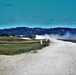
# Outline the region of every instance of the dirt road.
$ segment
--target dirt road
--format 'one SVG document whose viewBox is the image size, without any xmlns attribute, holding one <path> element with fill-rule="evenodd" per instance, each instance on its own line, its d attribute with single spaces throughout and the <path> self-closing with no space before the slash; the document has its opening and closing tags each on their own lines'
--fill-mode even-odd
<svg viewBox="0 0 76 75">
<path fill-rule="evenodd" d="M 52 40 L 52 42 L 49 47 L 43 48 L 44 49 L 38 51 L 38 53 L 27 53 L 29 54 L 25 53 L 20 55 L 8 56 L 0 55 L 0 75 L 76 75 L 76 44 L 74 43 L 60 41 L 54 40 Z"/>
</svg>

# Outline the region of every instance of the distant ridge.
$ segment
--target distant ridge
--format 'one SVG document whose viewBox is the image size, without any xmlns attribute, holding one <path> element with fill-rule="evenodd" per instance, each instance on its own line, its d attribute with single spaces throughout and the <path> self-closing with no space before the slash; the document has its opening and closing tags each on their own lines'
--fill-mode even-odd
<svg viewBox="0 0 76 75">
<path fill-rule="evenodd" d="M 33 28 L 25 27 L 16 27 L 16 28 L 2 29 L 0 29 L 0 35 L 6 34 L 7 35 L 18 35 L 16 36 L 21 35 L 32 35 L 30 34 L 38 35 L 51 34 L 57 34 L 62 36 L 63 35 L 67 32 L 68 32 L 72 35 L 76 35 L 76 28 L 64 28 L 66 27 L 62 28 L 58 27 L 59 28 L 43 28 L 37 27 Z"/>
</svg>

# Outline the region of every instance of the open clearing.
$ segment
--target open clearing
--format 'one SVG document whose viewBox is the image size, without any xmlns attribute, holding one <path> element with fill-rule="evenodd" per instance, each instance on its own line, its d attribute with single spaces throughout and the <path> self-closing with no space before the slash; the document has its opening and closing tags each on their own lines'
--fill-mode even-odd
<svg viewBox="0 0 76 75">
<path fill-rule="evenodd" d="M 67 42 L 56 40 L 50 40 L 53 42 L 49 44 L 51 45 L 47 47 L 42 49 L 43 50 L 38 50 L 38 53 L 26 53 L 18 55 L 11 56 L 1 55 L 0 56 L 0 75 L 76 75 L 76 43 Z"/>
</svg>

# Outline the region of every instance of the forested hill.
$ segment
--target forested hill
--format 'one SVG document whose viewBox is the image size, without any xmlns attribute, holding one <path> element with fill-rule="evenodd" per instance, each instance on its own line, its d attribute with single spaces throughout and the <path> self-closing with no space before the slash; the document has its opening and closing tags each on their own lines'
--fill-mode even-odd
<svg viewBox="0 0 76 75">
<path fill-rule="evenodd" d="M 0 35 L 32 35 L 30 34 L 39 35 L 49 34 L 53 34 L 64 35 L 66 33 L 71 33 L 69 34 L 75 35 L 76 33 L 76 28 L 37 28 L 39 27 L 35 28 L 23 27 L 17 27 L 15 28 L 5 29 L 1 29 L 0 31 Z"/>
</svg>

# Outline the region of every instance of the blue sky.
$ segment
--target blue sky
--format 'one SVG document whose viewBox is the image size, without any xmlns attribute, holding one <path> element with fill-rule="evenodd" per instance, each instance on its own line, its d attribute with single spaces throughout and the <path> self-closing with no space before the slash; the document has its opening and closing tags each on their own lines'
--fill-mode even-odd
<svg viewBox="0 0 76 75">
<path fill-rule="evenodd" d="M 76 0 L 0 0 L 0 28 L 7 28 L 24 26 L 33 27 L 41 27 L 45 28 L 58 27 L 71 27 L 73 28 L 74 27 L 75 29 L 76 25 Z"/>
</svg>

